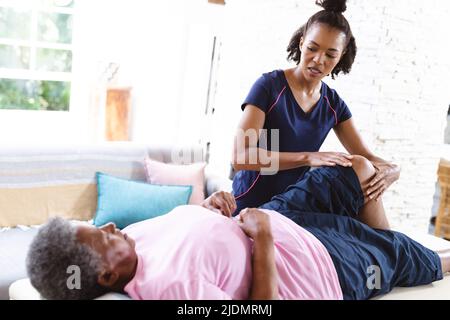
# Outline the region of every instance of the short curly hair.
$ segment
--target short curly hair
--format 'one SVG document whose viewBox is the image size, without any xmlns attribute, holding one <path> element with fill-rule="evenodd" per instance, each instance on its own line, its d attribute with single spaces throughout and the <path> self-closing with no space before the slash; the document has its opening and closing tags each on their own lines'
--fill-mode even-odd
<svg viewBox="0 0 450 320">
<path fill-rule="evenodd" d="M 77 241 L 76 236 L 76 227 L 68 221 L 61 218 L 51 218 L 48 223 L 41 227 L 38 233 L 31 244 L 26 261 L 28 275 L 32 284 L 44 299 L 55 300 L 84 300 L 93 299 L 107 292 L 106 288 L 99 285 L 97 281 L 101 265 L 101 259 L 98 253 L 89 247 Z M 80 288 L 69 288 L 68 281 L 71 275 L 68 268 L 72 266 L 77 266 L 81 272 L 80 275 Z"/>
<path fill-rule="evenodd" d="M 347 19 L 342 14 L 346 9 L 346 0 L 316 0 L 316 4 L 324 8 L 309 18 L 308 21 L 295 32 L 292 37 L 287 48 L 288 55 L 287 60 L 296 62 L 297 66 L 300 62 L 301 58 L 301 51 L 299 47 L 301 36 L 302 38 L 315 23 L 322 23 L 342 31 L 345 35 L 347 41 L 344 53 L 339 62 L 332 71 L 331 73 L 333 80 L 341 71 L 345 74 L 349 73 L 356 57 L 357 49 L 356 42 Z"/>
</svg>

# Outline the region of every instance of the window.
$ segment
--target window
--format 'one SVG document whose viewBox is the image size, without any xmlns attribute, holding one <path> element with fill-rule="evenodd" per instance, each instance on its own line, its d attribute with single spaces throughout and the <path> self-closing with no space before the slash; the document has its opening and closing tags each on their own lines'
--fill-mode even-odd
<svg viewBox="0 0 450 320">
<path fill-rule="evenodd" d="M 0 109 L 47 110 L 69 111 L 72 71 L 72 32 L 74 0 L 0 0 Z"/>
</svg>

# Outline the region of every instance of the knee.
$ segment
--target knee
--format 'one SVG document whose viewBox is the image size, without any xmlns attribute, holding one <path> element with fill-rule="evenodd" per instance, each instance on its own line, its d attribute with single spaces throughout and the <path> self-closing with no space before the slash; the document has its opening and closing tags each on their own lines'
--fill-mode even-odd
<svg viewBox="0 0 450 320">
<path fill-rule="evenodd" d="M 352 161 L 351 159 L 352 165 L 352 167 L 356 173 L 361 184 L 371 178 L 375 175 L 376 171 L 372 163 L 366 158 L 362 156 L 358 155 L 354 155 Z"/>
</svg>

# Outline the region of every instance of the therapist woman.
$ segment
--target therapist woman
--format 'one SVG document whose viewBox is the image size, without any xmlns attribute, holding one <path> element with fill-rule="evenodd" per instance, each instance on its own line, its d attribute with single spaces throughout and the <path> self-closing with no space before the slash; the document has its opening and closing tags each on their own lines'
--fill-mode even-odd
<svg viewBox="0 0 450 320">
<path fill-rule="evenodd" d="M 392 183 L 399 179 L 400 173 L 399 167 L 374 155 L 364 142 L 355 125 L 350 111 L 346 104 L 335 91 L 322 81 L 330 73 L 333 79 L 340 73 L 349 74 L 355 58 L 357 49 L 350 25 L 342 13 L 346 10 L 346 0 L 324 0 L 315 2 L 324 9 L 310 17 L 308 21 L 294 33 L 288 47 L 288 59 L 297 63 L 295 68 L 284 70 L 277 70 L 264 74 L 255 82 L 242 106 L 243 113 L 234 142 L 232 166 L 236 172 L 233 181 L 233 193 L 237 203 L 236 215 L 241 209 L 256 207 L 268 201 L 274 196 L 283 192 L 288 186 L 297 182 L 311 167 L 332 166 L 351 166 L 352 155 L 360 155 L 369 160 L 376 169 L 376 173 L 363 188 L 363 192 L 368 201 L 366 207 L 374 206 L 380 210 L 372 208 L 367 211 L 378 212 L 379 217 L 373 217 L 378 221 L 383 218 L 387 222 L 381 200 L 381 196 Z M 349 154 L 337 152 L 319 152 L 320 147 L 332 128 L 336 135 Z M 262 171 L 269 166 L 260 156 L 264 153 L 278 162 L 278 172 L 269 176 Z M 267 133 L 267 146 L 261 146 L 261 137 L 249 140 L 247 133 L 255 132 L 260 133 L 263 128 Z M 277 148 L 271 147 L 271 135 L 276 133 L 273 129 L 278 129 L 279 142 Z"/>
</svg>

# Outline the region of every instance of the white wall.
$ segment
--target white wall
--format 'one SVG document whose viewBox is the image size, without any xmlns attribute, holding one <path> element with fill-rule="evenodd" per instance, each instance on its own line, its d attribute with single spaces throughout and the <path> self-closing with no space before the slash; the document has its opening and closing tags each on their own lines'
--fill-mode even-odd
<svg viewBox="0 0 450 320">
<path fill-rule="evenodd" d="M 110 62 L 119 63 L 120 67 L 116 84 L 132 87 L 133 104 L 131 118 L 131 140 L 146 143 L 172 143 L 192 141 L 198 141 L 199 132 L 191 129 L 201 127 L 195 125 L 188 128 L 180 118 L 199 119 L 206 103 L 206 94 L 208 83 L 213 30 L 220 27 L 222 6 L 212 5 L 202 0 L 145 1 L 141 0 L 91 0 L 89 1 L 77 1 L 73 39 L 74 46 L 72 100 L 70 112 L 48 112 L 0 110 L 0 142 L 53 142 L 57 143 L 86 142 L 98 142 L 104 140 L 104 105 L 105 85 L 101 80 L 101 74 L 104 67 Z"/>
<path fill-rule="evenodd" d="M 404 0 L 397 1 L 385 0 L 349 0 L 345 14 L 353 29 L 359 50 L 355 64 L 350 75 L 338 77 L 336 81 L 326 80 L 329 85 L 336 89 L 349 106 L 365 140 L 376 154 L 402 166 L 401 179 L 389 189 L 384 198 L 387 213 L 394 227 L 408 227 L 426 230 L 431 211 L 438 160 L 442 153 L 443 140 L 446 114 L 450 100 L 449 61 L 445 56 L 450 49 L 450 40 L 448 36 L 450 4 L 447 0 L 418 1 Z M 228 170 L 233 132 L 241 114 L 240 105 L 254 82 L 261 74 L 275 69 L 293 67 L 285 61 L 287 45 L 293 32 L 319 9 L 312 0 L 228 0 L 226 7 L 227 25 L 223 37 L 223 48 L 218 83 L 216 130 L 212 160 L 214 165 L 225 174 Z M 321 150 L 344 150 L 332 134 Z"/>
<path fill-rule="evenodd" d="M 114 61 L 119 63 L 121 67 L 118 83 L 133 87 L 133 107 L 131 119 L 131 139 L 134 141 L 166 144 L 190 141 L 199 137 L 191 133 L 196 126 L 186 128 L 184 119 L 192 117 L 198 120 L 204 107 L 209 74 L 209 60 L 211 53 L 211 18 L 218 25 L 221 18 L 217 6 L 208 5 L 206 1 L 159 1 L 125 0 L 115 1 L 98 0 L 86 2 L 80 6 L 80 14 L 87 23 L 79 26 L 81 48 L 90 55 L 83 58 L 83 65 L 87 66 L 98 61 Z M 98 119 L 90 115 L 92 139 L 103 140 L 102 118 Z M 104 6 L 108 8 L 107 13 L 99 19 L 99 13 L 104 11 Z"/>
<path fill-rule="evenodd" d="M 445 144 L 450 144 L 450 115 L 448 115 L 447 118 L 447 123 L 444 135 L 444 140 Z"/>
</svg>

